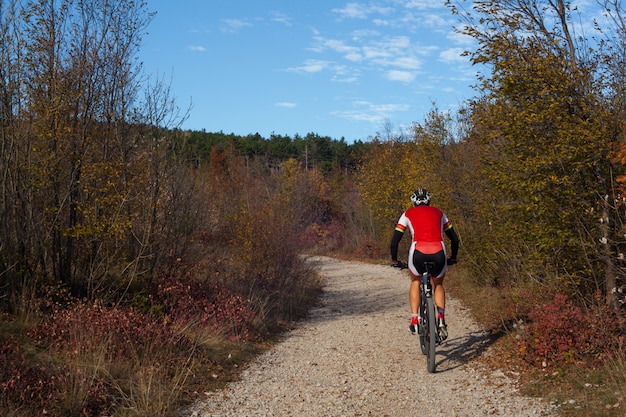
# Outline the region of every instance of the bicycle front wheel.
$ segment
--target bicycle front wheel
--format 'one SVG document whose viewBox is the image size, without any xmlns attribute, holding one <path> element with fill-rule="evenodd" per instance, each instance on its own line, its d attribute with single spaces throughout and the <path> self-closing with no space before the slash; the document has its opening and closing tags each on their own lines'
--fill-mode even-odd
<svg viewBox="0 0 626 417">
<path fill-rule="evenodd" d="M 427 327 L 426 332 L 427 368 L 429 373 L 434 373 L 436 366 L 435 350 L 436 346 L 437 331 L 436 322 L 436 311 L 433 298 L 427 298 L 426 313 Z"/>
</svg>

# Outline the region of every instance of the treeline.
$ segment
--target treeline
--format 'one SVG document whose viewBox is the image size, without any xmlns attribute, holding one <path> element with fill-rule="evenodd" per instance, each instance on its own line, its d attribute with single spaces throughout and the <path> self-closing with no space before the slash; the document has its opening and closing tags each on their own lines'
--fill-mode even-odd
<svg viewBox="0 0 626 417">
<path fill-rule="evenodd" d="M 236 135 L 232 133 L 197 131 L 185 131 L 184 136 L 184 147 L 190 160 L 194 161 L 197 166 L 207 163 L 210 159 L 212 152 L 223 152 L 232 146 L 240 156 L 263 158 L 270 164 L 278 164 L 289 159 L 293 159 L 303 164 L 305 170 L 314 167 L 327 174 L 337 169 L 354 172 L 360 161 L 369 149 L 368 143 L 361 141 L 347 143 L 344 138 L 336 139 L 309 132 L 305 137 L 296 134 L 294 137 L 272 134 L 267 139 L 257 133 L 244 136 Z"/>
</svg>

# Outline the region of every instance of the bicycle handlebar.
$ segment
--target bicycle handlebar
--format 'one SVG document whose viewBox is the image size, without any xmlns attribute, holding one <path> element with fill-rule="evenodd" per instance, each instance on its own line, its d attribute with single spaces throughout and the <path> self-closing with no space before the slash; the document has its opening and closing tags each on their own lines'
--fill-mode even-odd
<svg viewBox="0 0 626 417">
<path fill-rule="evenodd" d="M 400 261 L 398 261 L 396 262 L 391 264 L 391 266 L 396 268 L 403 269 L 408 269 L 408 264 Z M 447 265 L 453 265 L 457 263 L 458 262 L 456 258 L 448 258 L 446 262 L 447 262 Z"/>
<path fill-rule="evenodd" d="M 406 263 L 400 262 L 402 261 L 398 261 L 395 263 L 391 264 L 391 266 L 397 268 L 402 269 L 406 269 L 408 268 L 408 264 Z"/>
</svg>

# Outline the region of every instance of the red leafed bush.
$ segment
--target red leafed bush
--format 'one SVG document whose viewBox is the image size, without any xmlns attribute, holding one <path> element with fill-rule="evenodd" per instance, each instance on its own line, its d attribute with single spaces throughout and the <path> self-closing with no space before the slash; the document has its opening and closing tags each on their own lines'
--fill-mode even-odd
<svg viewBox="0 0 626 417">
<path fill-rule="evenodd" d="M 193 349 L 192 342 L 182 335 L 163 325 L 145 314 L 132 311 L 82 303 L 77 303 L 69 308 L 55 311 L 52 317 L 46 322 L 30 331 L 29 335 L 37 345 L 43 348 L 64 352 L 84 353 L 89 352 L 102 352 L 108 360 L 112 360 L 131 356 L 136 357 L 152 353 L 152 349 L 155 343 L 168 344 L 174 348 L 184 351 Z"/>
<path fill-rule="evenodd" d="M 25 362 L 24 356 L 19 347 L 9 343 L 4 343 L 0 348 L 0 385 L 3 403 L 23 403 L 28 402 L 36 406 L 43 407 L 54 395 L 54 388 L 53 377 L 46 367 L 41 365 L 35 366 L 23 366 Z"/>
<path fill-rule="evenodd" d="M 246 341 L 254 338 L 253 328 L 256 315 L 250 306 L 250 301 L 218 284 L 201 282 L 192 278 L 170 277 L 165 279 L 158 286 L 154 297 L 156 302 L 162 305 L 168 320 L 181 327 L 185 327 L 190 324 L 220 333 L 232 340 Z"/>
<path fill-rule="evenodd" d="M 71 385 L 66 379 L 71 378 L 86 390 L 81 406 L 80 415 L 86 417 L 106 415 L 111 405 L 111 398 L 103 382 L 88 375 L 84 375 L 67 365 L 57 366 L 27 359 L 19 347 L 10 343 L 5 343 L 0 346 L 0 406 L 9 407 L 13 405 L 25 411 L 29 411 L 35 414 L 44 414 L 55 415 L 57 411 L 55 407 L 62 403 L 67 394 L 67 387 Z"/>
<path fill-rule="evenodd" d="M 532 364 L 539 366 L 557 366 L 574 363 L 588 365 L 597 365 L 601 363 L 624 342 L 623 328 L 624 319 L 614 310 L 605 305 L 599 304 L 591 308 L 582 308 L 576 305 L 565 295 L 557 295 L 551 303 L 535 307 L 528 316 L 531 321 L 527 326 L 525 337 L 520 348 L 525 360 Z"/>
</svg>

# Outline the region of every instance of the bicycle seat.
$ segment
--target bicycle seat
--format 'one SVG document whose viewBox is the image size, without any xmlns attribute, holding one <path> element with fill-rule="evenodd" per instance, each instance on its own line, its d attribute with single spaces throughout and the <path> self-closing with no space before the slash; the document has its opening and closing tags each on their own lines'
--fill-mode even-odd
<svg viewBox="0 0 626 417">
<path fill-rule="evenodd" d="M 428 271 L 430 274 L 430 271 L 434 268 L 435 264 L 435 262 L 429 261 L 425 261 L 423 264 L 427 272 Z"/>
</svg>

